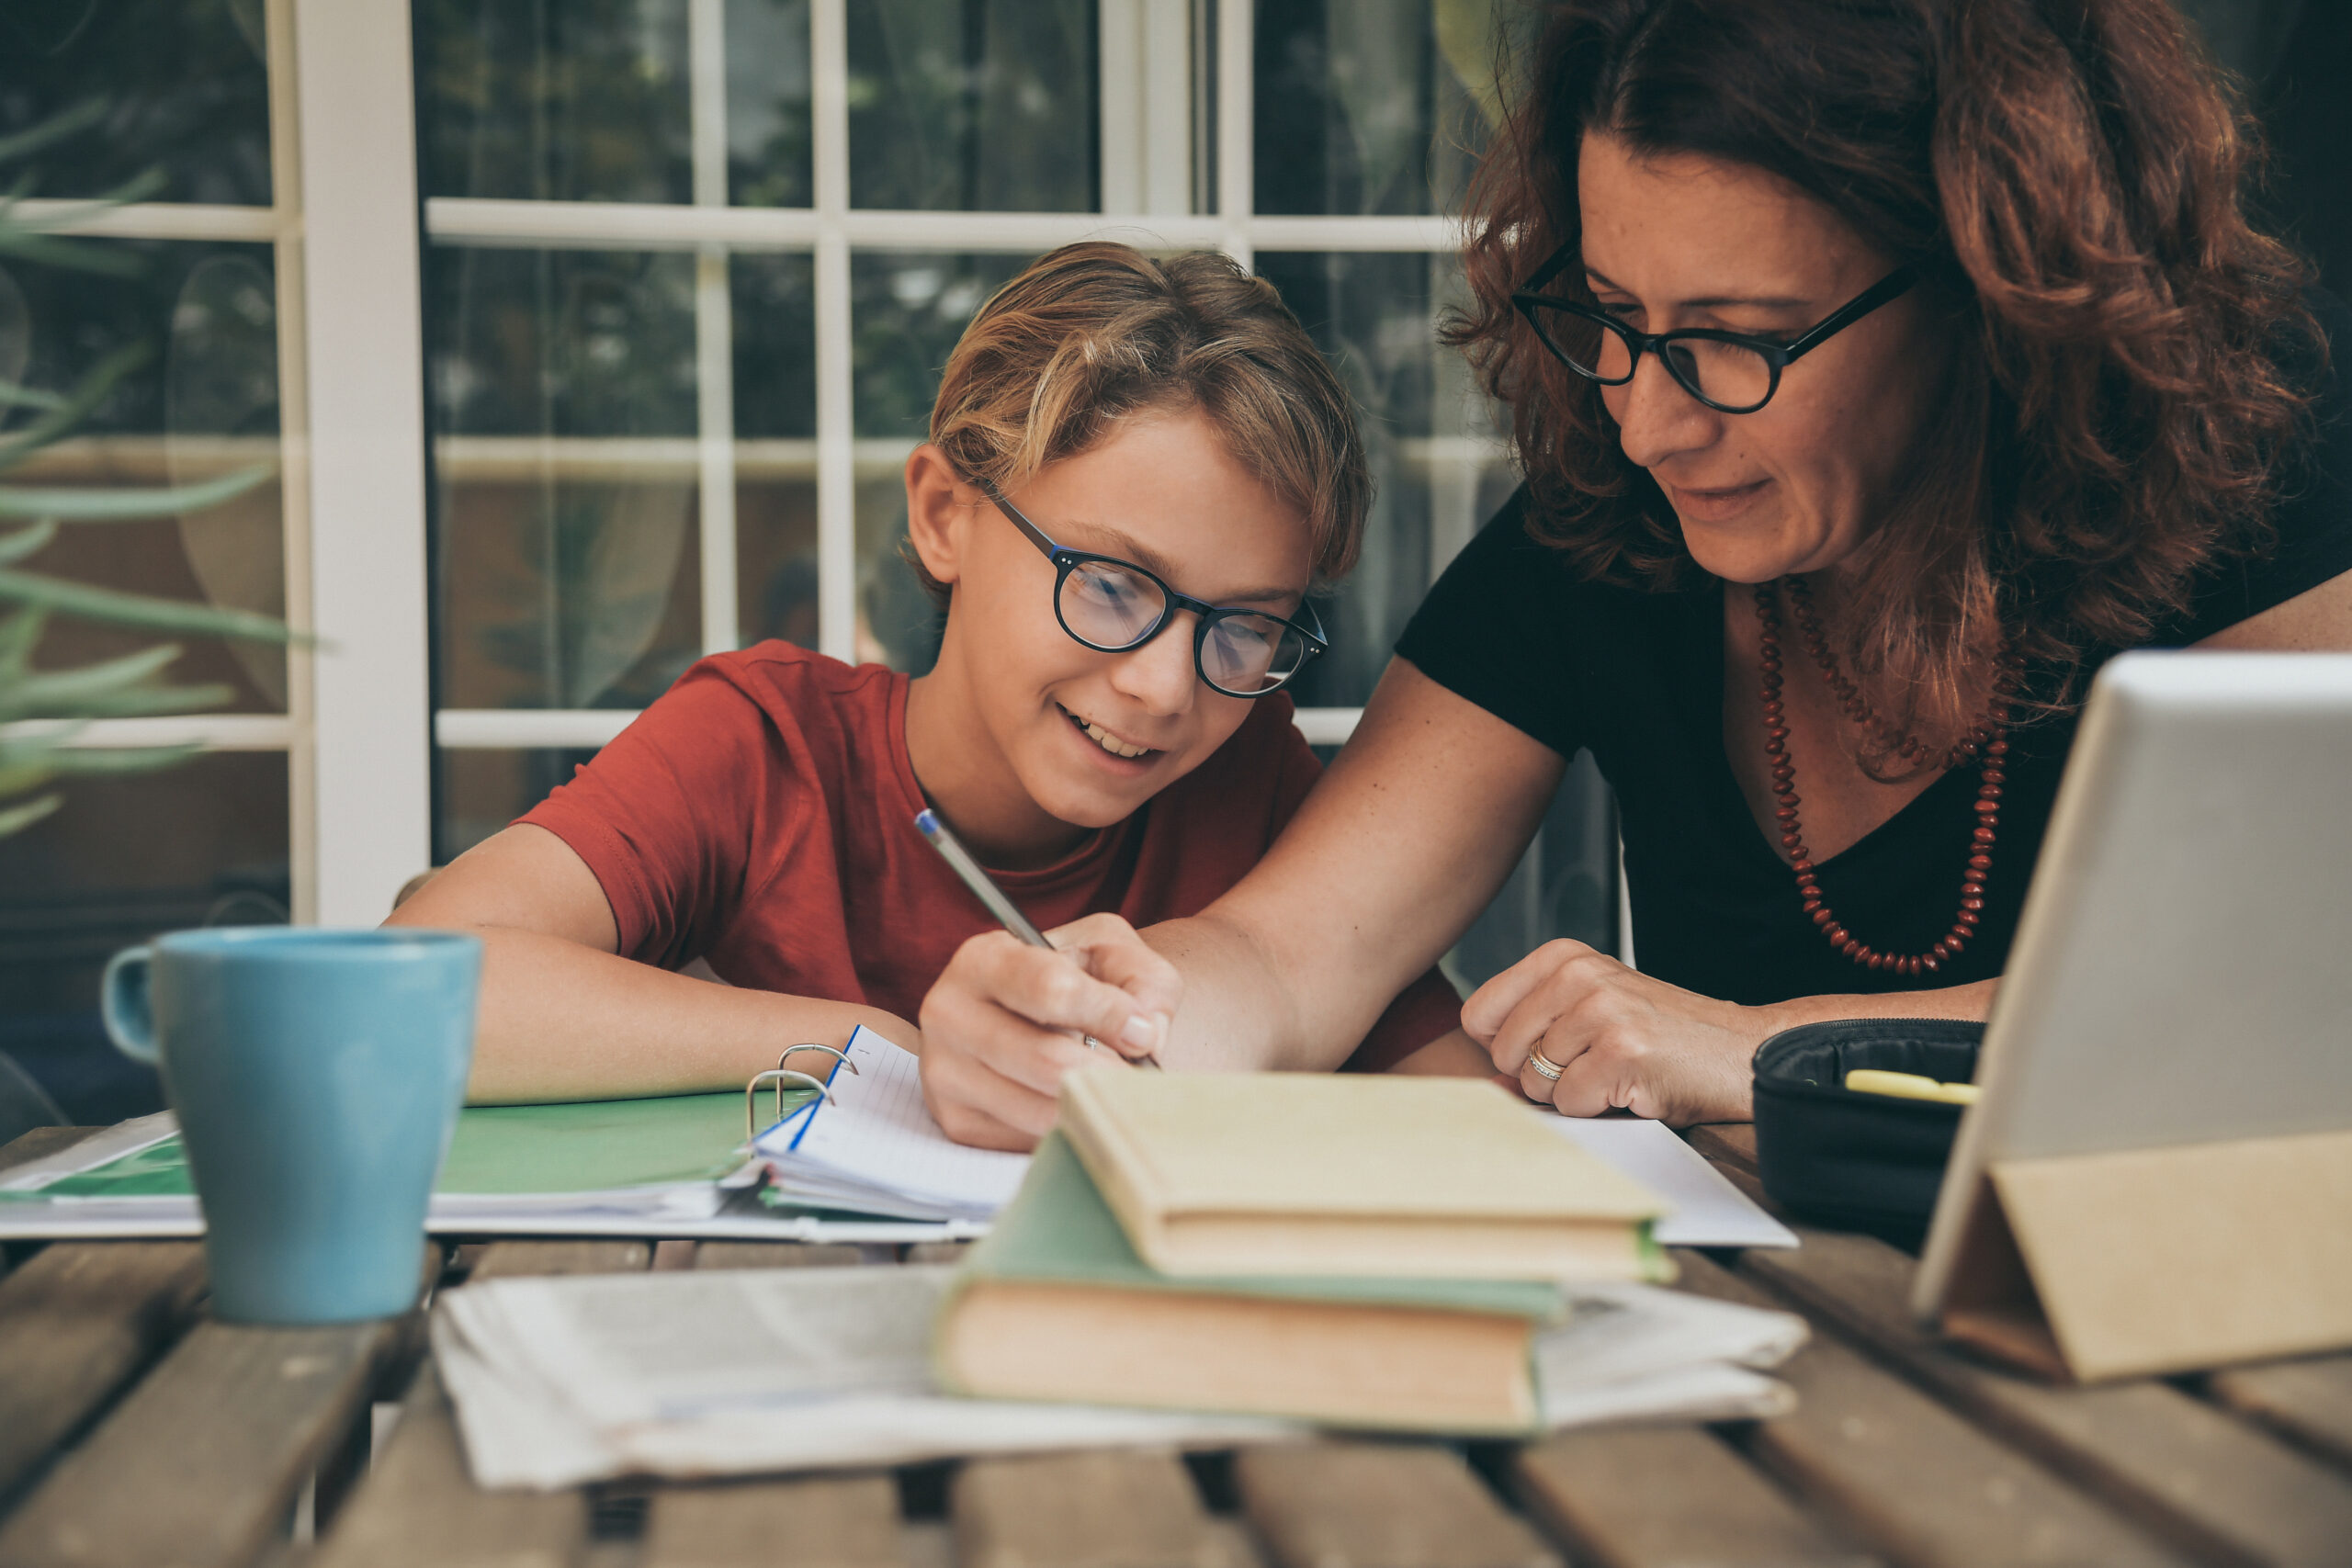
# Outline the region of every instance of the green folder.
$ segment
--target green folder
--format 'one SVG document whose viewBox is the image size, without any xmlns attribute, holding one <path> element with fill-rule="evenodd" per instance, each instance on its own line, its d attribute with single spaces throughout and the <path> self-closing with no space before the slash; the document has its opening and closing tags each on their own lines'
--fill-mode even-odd
<svg viewBox="0 0 2352 1568">
<path fill-rule="evenodd" d="M 469 1107 L 461 1113 L 435 1190 L 443 1193 L 509 1195 L 598 1191 L 627 1187 L 716 1180 L 743 1163 L 743 1096 L 736 1092 L 630 1100 Z M 119 1198 L 194 1195 L 179 1138 L 175 1135 L 150 1147 L 53 1182 L 28 1197 Z"/>
</svg>

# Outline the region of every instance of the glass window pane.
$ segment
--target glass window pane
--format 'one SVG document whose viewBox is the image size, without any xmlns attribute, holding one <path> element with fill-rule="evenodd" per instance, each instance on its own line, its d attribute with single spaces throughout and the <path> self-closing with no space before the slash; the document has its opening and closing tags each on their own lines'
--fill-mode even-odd
<svg viewBox="0 0 2352 1568">
<path fill-rule="evenodd" d="M 738 253 L 729 258 L 730 310 L 733 337 L 733 408 L 735 433 L 739 437 L 810 437 L 815 433 L 814 264 L 807 254 Z"/>
<path fill-rule="evenodd" d="M 0 137 L 23 130 L 96 97 L 108 106 L 97 125 L 34 155 L 38 197 L 92 197 L 111 191 L 151 169 L 161 171 L 164 184 L 150 199 L 265 207 L 272 202 L 264 0 L 9 0 L 0 6 Z"/>
<path fill-rule="evenodd" d="M 864 0 L 848 7 L 851 200 L 855 207 L 888 209 L 1088 211 L 1099 206 L 1099 133 L 1098 0 Z"/>
<path fill-rule="evenodd" d="M 594 755 L 594 749 L 500 750 L 443 749 L 437 754 L 437 797 L 439 805 L 434 856 L 435 865 L 444 865 L 526 813 Z"/>
<path fill-rule="evenodd" d="M 744 646 L 775 637 L 806 647 L 817 646 L 818 574 L 816 537 L 813 260 L 804 254 L 739 254 L 730 259 L 737 478 L 736 501 L 738 629 Z"/>
<path fill-rule="evenodd" d="M 436 248 L 426 253 L 430 368 L 435 420 L 438 704 L 452 707 L 636 707 L 652 699 L 698 654 L 700 638 L 697 563 L 694 258 L 687 254 Z"/>
<path fill-rule="evenodd" d="M 195 483 L 254 466 L 274 470 L 279 455 L 274 257 L 268 245 L 152 242 L 89 242 L 137 265 L 132 276 L 116 276 L 10 260 L 0 265 L 0 378 L 60 394 L 78 387 L 107 355 L 136 348 L 145 353 L 71 438 L 36 451 L 7 472 L 10 483 L 136 489 Z M 133 523 L 70 525 L 28 568 L 96 585 L 280 615 L 285 606 L 282 500 L 274 477 L 224 503 L 197 513 Z M 286 659 L 278 648 L 184 637 L 184 653 L 166 673 L 176 683 L 224 685 L 234 711 L 283 711 L 286 701 Z M 128 653 L 164 639 L 59 617 L 48 628 L 37 658 L 53 669 Z M 0 410 L 0 434 L 25 427 L 33 410 Z"/>
<path fill-rule="evenodd" d="M 1259 253 L 1256 270 L 1274 284 L 1333 364 L 1363 412 L 1367 454 L 1376 488 L 1360 562 L 1335 602 L 1319 608 L 1334 646 L 1291 687 L 1301 706 L 1357 706 L 1367 699 L 1404 625 L 1437 573 L 1515 486 L 1493 417 L 1473 387 L 1459 355 L 1435 343 L 1437 319 L 1460 291 L 1457 265 L 1451 254 Z"/>
<path fill-rule="evenodd" d="M 161 772 L 69 779 L 62 807 L 24 831 L 0 839 L 0 1050 L 15 1057 L 78 1121 L 96 1123 L 162 1108 L 152 1072 L 134 1068 L 106 1042 L 96 1017 L 98 976 L 112 953 L 165 931 L 207 924 L 281 923 L 289 905 L 288 764 L 283 752 L 223 752 L 201 755 Z"/>
<path fill-rule="evenodd" d="M 424 195 L 507 198 L 684 203 L 692 199 L 686 0 L 415 0 L 420 180 Z"/>
<path fill-rule="evenodd" d="M 1271 214 L 1424 214 L 1456 209 L 1477 149 L 1485 144 L 1494 56 L 1490 17 L 1509 6 L 1433 5 L 1413 0 L 1259 0 L 1256 14 L 1253 122 L 1255 210 Z"/>
<path fill-rule="evenodd" d="M 728 0 L 726 10 L 727 130 L 730 200 L 742 206 L 807 207 L 812 200 L 808 0 Z"/>
<path fill-rule="evenodd" d="M 857 658 L 918 672 L 930 668 L 943 622 L 899 552 L 906 535 L 902 468 L 907 456 L 925 435 L 941 371 L 962 332 L 982 303 L 1031 259 L 1021 255 L 860 253 L 852 257 L 854 423 L 858 436 L 856 502 L 858 596 Z"/>
</svg>

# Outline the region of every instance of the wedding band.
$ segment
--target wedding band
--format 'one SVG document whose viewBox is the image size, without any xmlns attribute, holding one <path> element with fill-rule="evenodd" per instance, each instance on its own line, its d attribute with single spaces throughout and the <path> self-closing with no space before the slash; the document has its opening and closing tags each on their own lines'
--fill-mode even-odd
<svg viewBox="0 0 2352 1568">
<path fill-rule="evenodd" d="M 1526 1065 L 1546 1080 L 1556 1081 L 1563 1076 L 1563 1067 L 1548 1059 L 1539 1049 L 1532 1049 Z"/>
</svg>

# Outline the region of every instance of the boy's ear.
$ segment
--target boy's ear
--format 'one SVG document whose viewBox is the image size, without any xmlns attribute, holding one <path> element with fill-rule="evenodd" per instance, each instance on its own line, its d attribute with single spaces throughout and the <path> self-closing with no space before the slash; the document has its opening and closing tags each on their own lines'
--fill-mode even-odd
<svg viewBox="0 0 2352 1568">
<path fill-rule="evenodd" d="M 940 583 L 952 584 L 959 580 L 968 530 L 978 499 L 977 491 L 960 479 L 941 448 L 926 442 L 910 455 L 904 473 L 910 540 L 927 571 Z"/>
</svg>

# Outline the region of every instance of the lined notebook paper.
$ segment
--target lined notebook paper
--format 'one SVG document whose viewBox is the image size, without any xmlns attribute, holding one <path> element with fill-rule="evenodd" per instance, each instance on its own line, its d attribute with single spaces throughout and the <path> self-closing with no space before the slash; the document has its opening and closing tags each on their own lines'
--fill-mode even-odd
<svg viewBox="0 0 2352 1568">
<path fill-rule="evenodd" d="M 845 1048 L 848 1064 L 835 1063 L 828 1080 L 830 1099 L 816 1099 L 756 1138 L 753 1151 L 770 1166 L 772 1193 L 792 1204 L 917 1220 L 988 1219 L 1012 1196 L 1026 1171 L 1030 1156 L 957 1145 L 933 1122 L 923 1102 L 917 1057 L 860 1025 Z"/>
</svg>

